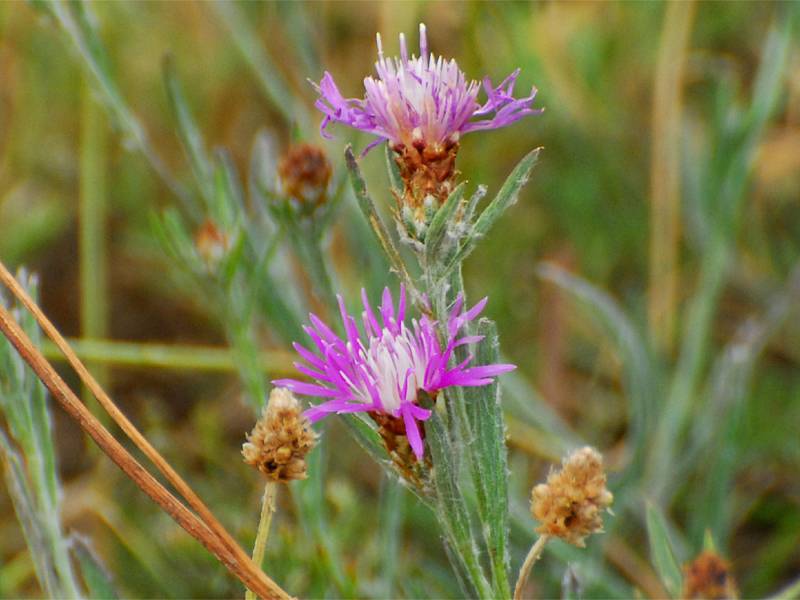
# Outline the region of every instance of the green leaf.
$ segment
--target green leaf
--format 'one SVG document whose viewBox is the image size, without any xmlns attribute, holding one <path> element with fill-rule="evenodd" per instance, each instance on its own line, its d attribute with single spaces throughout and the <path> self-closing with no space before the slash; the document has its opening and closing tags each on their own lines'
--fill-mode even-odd
<svg viewBox="0 0 800 600">
<path fill-rule="evenodd" d="M 387 171 L 390 184 L 392 190 L 398 197 L 402 197 L 404 190 L 404 184 L 400 175 L 399 168 L 395 159 L 395 155 L 388 142 L 384 144 L 384 154 Z"/>
<path fill-rule="evenodd" d="M 531 171 L 538 159 L 541 148 L 537 148 L 526 155 L 517 165 L 508 177 L 498 193 L 477 219 L 469 235 L 459 250 L 448 265 L 446 272 L 451 270 L 465 259 L 472 251 L 481 237 L 485 236 L 500 216 L 511 206 L 516 202 L 520 191 L 529 179 Z"/>
<path fill-rule="evenodd" d="M 304 101 L 291 90 L 286 79 L 272 60 L 252 25 L 242 14 L 242 10 L 238 4 L 222 1 L 216 1 L 209 4 L 215 11 L 220 20 L 230 32 L 232 41 L 244 60 L 252 70 L 265 96 L 276 110 L 283 116 L 287 124 L 297 124 L 303 131 L 310 132 L 311 117 L 306 109 Z"/>
<path fill-rule="evenodd" d="M 49 1 L 46 9 L 55 19 L 61 29 L 74 45 L 81 60 L 79 64 L 87 73 L 110 115 L 122 132 L 124 145 L 129 148 L 138 150 L 147 160 L 153 169 L 188 210 L 192 205 L 192 196 L 181 183 L 177 181 L 149 141 L 146 131 L 133 111 L 126 102 L 113 76 L 108 55 L 97 29 L 97 19 L 90 15 L 85 1 L 79 0 L 71 2 Z"/>
<path fill-rule="evenodd" d="M 682 574 L 674 553 L 669 537 L 667 525 L 663 514 L 659 508 L 648 501 L 646 509 L 646 518 L 649 540 L 651 561 L 669 594 L 673 598 L 679 598 L 682 585 Z"/>
<path fill-rule="evenodd" d="M 213 201 L 210 207 L 210 216 L 224 229 L 232 229 L 237 226 L 245 204 L 244 195 L 238 175 L 228 152 L 221 148 L 216 154 L 217 159 L 214 174 L 214 192 Z"/>
<path fill-rule="evenodd" d="M 204 140 L 194 118 L 176 73 L 174 62 L 170 56 L 165 56 L 163 63 L 163 76 L 172 115 L 175 121 L 181 142 L 191 166 L 194 176 L 207 207 L 211 206 L 214 195 L 214 167 L 206 151 Z"/>
<path fill-rule="evenodd" d="M 465 182 L 462 182 L 454 188 L 443 205 L 438 210 L 434 216 L 427 231 L 425 239 L 425 253 L 429 265 L 434 265 L 440 252 L 441 247 L 447 233 L 451 220 L 456 212 L 458 207 L 461 206 L 465 188 Z"/>
<path fill-rule="evenodd" d="M 446 536 L 449 555 L 455 569 L 468 577 L 471 588 L 469 594 L 482 598 L 490 598 L 494 595 L 481 567 L 478 556 L 478 551 L 472 536 L 469 514 L 459 481 L 458 454 L 450 436 L 449 430 L 438 409 L 434 409 L 432 416 L 425 423 L 425 438 L 430 451 L 433 465 L 431 474 L 436 492 L 436 512 Z"/>
<path fill-rule="evenodd" d="M 407 269 L 384 224 L 379 215 L 372 199 L 367 190 L 366 184 L 352 150 L 352 146 L 348 145 L 345 150 L 345 158 L 352 186 L 360 209 L 370 225 L 377 239 L 387 256 L 392 267 L 400 277 L 414 299 L 418 296 L 415 285 L 409 274 Z"/>
<path fill-rule="evenodd" d="M 509 516 L 508 511 L 508 470 L 505 426 L 500 398 L 500 388 L 496 378 L 491 385 L 479 387 L 467 387 L 462 390 L 464 398 L 464 408 L 468 421 L 470 442 L 467 446 L 474 485 L 476 491 L 478 512 L 490 559 L 492 570 L 494 593 L 499 597 L 510 597 L 508 577 L 509 562 L 508 545 Z M 484 336 L 477 349 L 475 364 L 482 365 L 499 363 L 499 343 L 495 324 L 487 319 L 481 319 L 473 333 Z"/>
<path fill-rule="evenodd" d="M 98 600 L 115 599 L 119 596 L 112 582 L 111 576 L 94 551 L 87 540 L 80 536 L 72 535 L 72 552 L 77 559 L 82 577 L 88 591 L 89 598 Z"/>
<path fill-rule="evenodd" d="M 0 456 L 5 473 L 6 485 L 25 538 L 34 566 L 37 578 L 47 596 L 52 598 L 60 596 L 60 588 L 52 561 L 52 556 L 48 546 L 32 492 L 29 488 L 29 483 L 22 459 L 0 429 Z"/>
</svg>

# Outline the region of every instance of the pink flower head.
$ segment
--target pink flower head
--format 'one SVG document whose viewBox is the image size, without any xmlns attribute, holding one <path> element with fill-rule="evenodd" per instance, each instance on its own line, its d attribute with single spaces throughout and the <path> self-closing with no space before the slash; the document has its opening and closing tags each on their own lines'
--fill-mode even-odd
<svg viewBox="0 0 800 600">
<path fill-rule="evenodd" d="M 420 390 L 432 395 L 445 388 L 453 386 L 481 386 L 490 384 L 495 376 L 514 369 L 515 365 L 499 364 L 469 367 L 473 356 L 456 365 L 449 364 L 455 348 L 480 341 L 482 336 L 458 336 L 459 330 L 481 312 L 487 301 L 486 297 L 469 310 L 464 310 L 462 296 L 458 298 L 448 318 L 446 346 L 442 348 L 437 337 L 436 324 L 425 316 L 411 321 L 411 328 L 405 324 L 406 296 L 402 287 L 396 309 L 390 291 L 385 288 L 379 310 L 380 320 L 371 307 L 363 290 L 363 335 L 358 331 L 355 319 L 348 314 L 340 296 L 339 304 L 346 337 L 342 339 L 314 314 L 310 315 L 311 326 L 304 327 L 317 349 L 313 352 L 295 342 L 294 347 L 305 362 L 295 362 L 296 369 L 313 379 L 313 383 L 289 379 L 276 380 L 274 384 L 288 388 L 297 394 L 328 398 L 324 402 L 307 410 L 305 414 L 313 422 L 331 413 L 376 412 L 402 419 L 410 446 L 419 460 L 425 454 L 418 422 L 429 418 L 432 412 L 418 405 L 418 394 Z"/>
<path fill-rule="evenodd" d="M 425 24 L 420 24 L 420 55 L 409 58 L 404 34 L 400 34 L 400 58 L 384 58 L 380 34 L 377 34 L 378 60 L 376 64 L 377 79 L 371 76 L 364 78 L 365 95 L 363 100 L 343 98 L 330 73 L 326 71 L 319 85 L 314 84 L 320 96 L 315 105 L 325 115 L 321 125 L 322 136 L 331 137 L 325 130 L 330 122 L 334 121 L 379 136 L 365 151 L 387 139 L 392 145 L 420 143 L 437 147 L 458 141 L 461 135 L 474 131 L 500 128 L 512 124 L 526 115 L 540 113 L 542 109 L 532 109 L 537 90 L 533 87 L 529 96 L 517 99 L 513 97 L 514 86 L 520 70 L 515 70 L 495 88 L 487 76 L 481 84 L 474 80 L 468 81 L 454 59 L 447 61 L 428 52 Z M 486 100 L 482 105 L 477 99 L 482 86 L 486 94 Z"/>
</svg>

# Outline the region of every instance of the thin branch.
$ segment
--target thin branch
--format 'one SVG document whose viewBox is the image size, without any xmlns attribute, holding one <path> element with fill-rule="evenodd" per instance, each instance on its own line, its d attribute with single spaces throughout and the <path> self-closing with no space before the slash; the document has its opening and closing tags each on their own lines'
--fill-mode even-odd
<svg viewBox="0 0 800 600">
<path fill-rule="evenodd" d="M 124 472 L 183 528 L 213 553 L 234 574 L 249 588 L 266 598 L 289 598 L 286 593 L 257 567 L 189 486 L 122 413 L 86 369 L 55 328 L 0 261 L 0 279 L 13 293 L 16 298 L 32 313 L 43 330 L 58 346 L 83 381 L 114 420 L 138 447 L 157 467 L 197 513 L 193 514 L 133 458 L 78 399 L 18 325 L 8 310 L 0 305 L 0 329 L 63 407 Z"/>
</svg>

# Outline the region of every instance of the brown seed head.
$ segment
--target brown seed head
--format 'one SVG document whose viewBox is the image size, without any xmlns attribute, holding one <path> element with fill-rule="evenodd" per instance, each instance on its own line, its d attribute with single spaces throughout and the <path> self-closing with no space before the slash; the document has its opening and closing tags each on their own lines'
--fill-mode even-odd
<svg viewBox="0 0 800 600">
<path fill-rule="evenodd" d="M 585 447 L 574 452 L 564 459 L 562 469 L 549 474 L 546 483 L 537 485 L 533 488 L 531 511 L 535 519 L 542 524 L 535 530 L 541 534 L 559 537 L 576 546 L 585 547 L 584 538 L 593 533 L 603 532 L 602 513 L 612 504 L 613 496 L 606 488 L 606 477 L 603 466 L 602 456 L 593 448 Z"/>
<path fill-rule="evenodd" d="M 291 147 L 282 158 L 278 166 L 279 183 L 283 194 L 299 202 L 303 209 L 310 211 L 327 201 L 328 188 L 332 173 L 332 168 L 325 152 L 321 147 L 310 144 L 299 144 Z"/>
<path fill-rule="evenodd" d="M 257 468 L 270 480 L 283 483 L 297 479 L 305 479 L 307 475 L 305 457 L 315 445 L 317 436 L 311 428 L 309 420 L 302 414 L 299 402 L 290 391 L 284 388 L 275 388 L 271 391 L 269 402 L 241 450 L 246 463 Z"/>
<path fill-rule="evenodd" d="M 731 572 L 730 564 L 713 551 L 707 550 L 696 557 L 694 561 L 684 566 L 684 584 L 681 598 L 690 599 L 701 599 L 710 600 L 733 599 L 738 598 L 738 590 Z"/>
</svg>

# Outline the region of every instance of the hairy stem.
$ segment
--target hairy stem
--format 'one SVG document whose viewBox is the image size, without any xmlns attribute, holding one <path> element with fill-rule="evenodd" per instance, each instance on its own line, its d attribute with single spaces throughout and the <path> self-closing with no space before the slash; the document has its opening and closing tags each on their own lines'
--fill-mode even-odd
<svg viewBox="0 0 800 600">
<path fill-rule="evenodd" d="M 263 496 L 261 512 L 253 552 L 253 561 L 258 568 L 262 568 L 272 517 L 276 509 L 275 502 L 277 491 L 277 484 L 271 481 L 266 483 Z M 254 592 L 248 589 L 245 595 L 246 600 L 256 600 L 257 596 Z"/>
<path fill-rule="evenodd" d="M 540 536 L 530 550 L 521 568 L 515 587 L 514 596 L 514 600 L 521 600 L 523 591 L 532 567 L 540 557 L 546 544 L 549 539 L 548 535 L 545 534 Z"/>
</svg>

